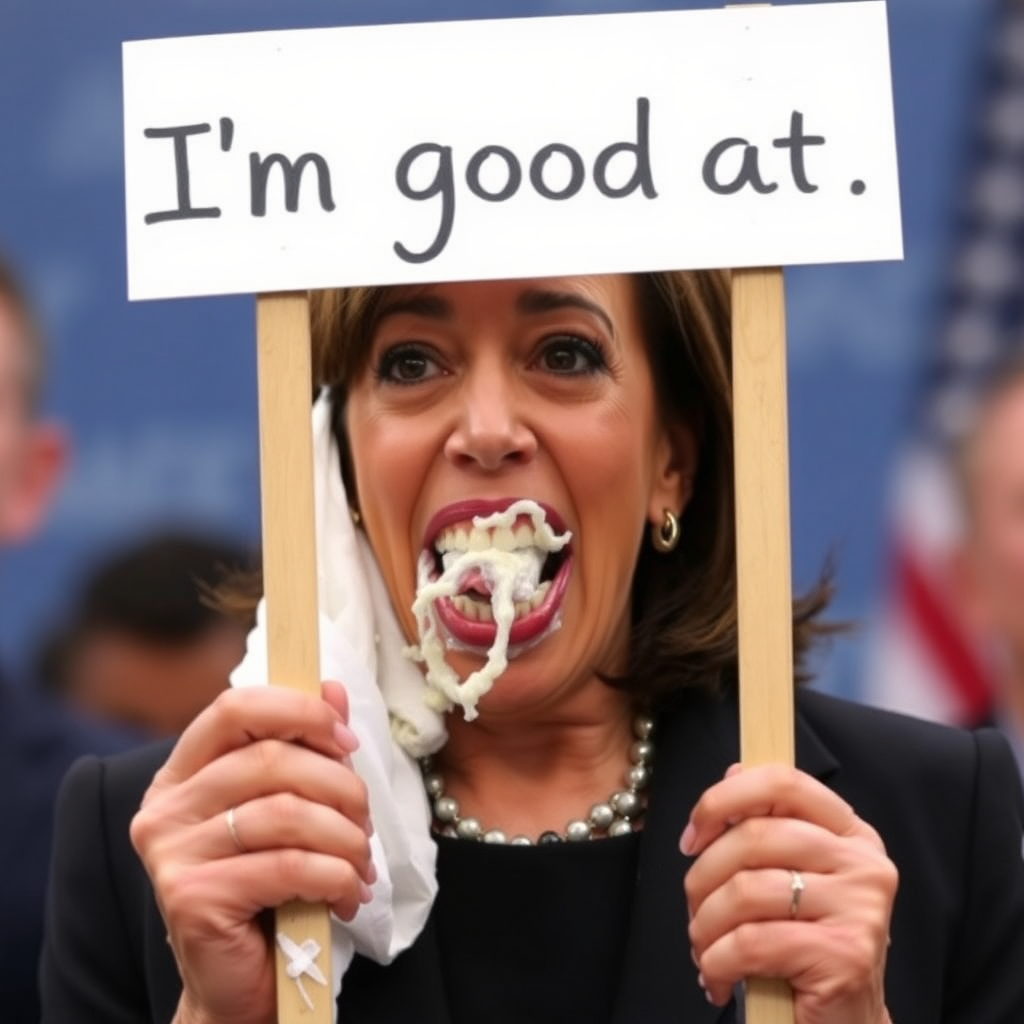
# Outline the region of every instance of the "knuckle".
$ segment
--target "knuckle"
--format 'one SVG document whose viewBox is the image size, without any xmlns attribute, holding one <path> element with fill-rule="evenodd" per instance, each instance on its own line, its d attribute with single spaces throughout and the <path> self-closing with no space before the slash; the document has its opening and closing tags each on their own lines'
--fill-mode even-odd
<svg viewBox="0 0 1024 1024">
<path fill-rule="evenodd" d="M 868 842 L 880 853 L 885 853 L 885 846 L 882 837 L 875 827 L 862 819 L 857 818 L 858 826 L 864 838 Z"/>
<path fill-rule="evenodd" d="M 736 951 L 742 962 L 752 965 L 759 963 L 762 945 L 762 930 L 756 923 L 742 922 L 733 931 L 733 940 Z"/>
<path fill-rule="evenodd" d="M 772 784 L 778 795 L 776 801 L 786 807 L 791 807 L 798 803 L 803 787 L 803 777 L 795 768 L 779 765 L 771 766 L 775 776 Z"/>
<path fill-rule="evenodd" d="M 259 763 L 258 770 L 266 777 L 273 779 L 279 778 L 282 770 L 282 765 L 287 754 L 287 744 L 274 739 L 265 739 L 254 743 L 251 747 Z"/>
<path fill-rule="evenodd" d="M 898 890 L 900 878 L 897 866 L 886 856 L 881 863 L 880 872 L 880 882 L 883 893 L 887 896 L 889 903 L 894 898 Z"/>
<path fill-rule="evenodd" d="M 221 728 L 230 727 L 238 724 L 240 715 L 240 707 L 237 690 L 231 688 L 220 691 L 210 703 L 204 713 L 209 716 L 213 725 Z"/>
<path fill-rule="evenodd" d="M 690 920 L 688 927 L 688 937 L 694 952 L 698 954 L 703 947 L 702 942 L 703 934 L 703 930 L 699 921 L 696 917 Z"/>
<path fill-rule="evenodd" d="M 713 788 L 705 791 L 694 807 L 691 817 L 692 821 L 698 826 L 703 822 L 716 820 L 724 815 L 725 801 L 721 793 L 717 789 Z"/>
<path fill-rule="evenodd" d="M 753 817 L 745 820 L 740 825 L 748 842 L 753 850 L 760 850 L 770 838 L 772 830 L 777 826 L 773 819 L 764 817 Z"/>
<path fill-rule="evenodd" d="M 751 871 L 741 870 L 731 878 L 727 884 L 730 899 L 742 910 L 748 910 L 756 904 L 759 892 L 763 891 L 763 885 L 758 885 Z"/>
<path fill-rule="evenodd" d="M 185 872 L 179 866 L 170 864 L 155 865 L 150 872 L 153 888 L 159 904 L 168 918 L 179 918 L 183 909 L 187 909 L 193 902 L 190 896 L 191 886 Z"/>
<path fill-rule="evenodd" d="M 267 801 L 267 815 L 271 822 L 276 835 L 281 839 L 288 840 L 294 839 L 300 831 L 305 816 L 300 801 L 292 792 L 282 792 L 270 796 Z"/>
<path fill-rule="evenodd" d="M 304 875 L 306 858 L 304 851 L 294 848 L 288 848 L 277 851 L 278 870 L 282 879 L 289 885 L 294 886 L 302 880 Z"/>
<path fill-rule="evenodd" d="M 154 816 L 143 808 L 134 815 L 129 826 L 129 836 L 133 847 L 140 857 L 143 857 L 151 842 L 154 834 Z"/>
<path fill-rule="evenodd" d="M 695 872 L 692 869 L 684 875 L 683 884 L 684 893 L 688 905 L 692 910 L 697 904 L 697 900 L 699 893 L 698 879 Z"/>
</svg>

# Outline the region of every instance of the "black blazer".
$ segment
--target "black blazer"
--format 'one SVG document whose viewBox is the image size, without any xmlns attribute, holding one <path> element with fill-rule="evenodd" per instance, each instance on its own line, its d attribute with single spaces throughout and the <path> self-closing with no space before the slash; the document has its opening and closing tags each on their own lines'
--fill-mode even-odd
<svg viewBox="0 0 1024 1024">
<path fill-rule="evenodd" d="M 61 780 L 72 763 L 85 754 L 112 754 L 138 745 L 141 741 L 79 718 L 39 697 L 27 684 L 6 683 L 0 672 L 0 787 L 0 1016 L 3 1024 L 37 1024 L 40 1014 L 36 971 L 43 940 L 43 924 L 54 809 Z"/>
<path fill-rule="evenodd" d="M 889 714 L 803 691 L 796 700 L 798 764 L 847 799 L 880 832 L 900 873 L 887 972 L 887 1002 L 895 1024 L 1021 1024 L 1024 1020 L 1024 807 L 1018 774 L 1005 740 L 993 730 L 968 733 Z M 126 827 L 152 774 L 167 753 L 166 745 L 131 756 L 80 762 L 66 779 L 60 802 L 43 968 L 44 1024 L 135 1024 L 171 1021 L 181 986 L 148 882 L 130 846 Z M 615 1024 L 730 1024 L 738 1019 L 735 1004 L 720 1010 L 705 1002 L 690 958 L 682 880 L 689 862 L 678 851 L 678 839 L 697 796 L 738 758 L 735 703 L 694 693 L 681 696 L 658 720 L 658 762 L 640 848 L 634 905 L 613 1017 Z M 343 1024 L 449 1024 L 435 932 L 430 922 L 414 946 L 386 968 L 357 957 L 346 978 L 338 1008 Z"/>
</svg>

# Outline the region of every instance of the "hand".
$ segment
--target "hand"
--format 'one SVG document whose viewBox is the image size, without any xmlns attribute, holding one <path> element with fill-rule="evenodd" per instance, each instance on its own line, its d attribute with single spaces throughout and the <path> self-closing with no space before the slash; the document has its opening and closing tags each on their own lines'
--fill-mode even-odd
<svg viewBox="0 0 1024 1024">
<path fill-rule="evenodd" d="M 131 839 L 150 877 L 184 986 L 177 1020 L 184 1022 L 272 1022 L 275 1018 L 274 955 L 262 912 L 293 899 L 327 903 L 341 919 L 352 919 L 376 878 L 370 855 L 367 793 L 347 757 L 359 744 L 347 726 L 347 697 L 340 683 L 324 683 L 323 699 L 274 686 L 225 691 L 189 726 L 154 779 L 131 826 Z M 227 825 L 228 808 L 234 808 L 235 839 Z"/>
<path fill-rule="evenodd" d="M 785 978 L 793 988 L 796 1024 L 887 1024 L 883 983 L 891 911 L 898 875 L 877 833 L 836 794 L 806 774 L 782 765 L 732 766 L 723 781 L 707 789 L 696 805 L 680 842 L 684 854 L 697 856 L 685 879 L 693 954 L 710 1002 L 725 1005 L 734 985 L 746 977 Z M 796 871 L 805 888 L 794 894 Z"/>
</svg>

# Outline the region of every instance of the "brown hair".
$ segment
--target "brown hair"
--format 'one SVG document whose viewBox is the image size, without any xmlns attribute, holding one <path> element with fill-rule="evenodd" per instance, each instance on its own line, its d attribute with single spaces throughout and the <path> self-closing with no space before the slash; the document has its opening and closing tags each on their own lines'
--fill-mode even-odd
<svg viewBox="0 0 1024 1024">
<path fill-rule="evenodd" d="M 643 545 L 634 580 L 629 668 L 624 678 L 607 680 L 611 685 L 627 688 L 641 699 L 653 699 L 685 686 L 731 684 L 735 679 L 737 632 L 730 340 L 731 330 L 730 276 L 726 270 L 643 274 L 636 279 L 661 414 L 674 423 L 686 423 L 698 441 L 699 461 L 691 499 L 680 522 L 680 544 L 670 554 L 657 553 L 648 542 Z M 357 288 L 310 293 L 314 370 L 319 385 L 330 389 L 333 427 L 340 449 L 348 493 L 354 501 L 354 481 L 344 430 L 344 405 L 347 388 L 366 368 L 376 316 L 387 289 L 383 288 Z M 794 603 L 794 648 L 798 663 L 816 637 L 837 630 L 814 622 L 832 594 L 825 575 L 812 592 Z"/>
<path fill-rule="evenodd" d="M 11 265 L 0 254 L 0 306 L 5 306 L 10 310 L 22 350 L 20 355 L 21 369 L 20 392 L 26 415 L 33 415 L 37 410 L 41 395 L 44 372 L 44 346 L 42 333 L 27 294 Z"/>
</svg>

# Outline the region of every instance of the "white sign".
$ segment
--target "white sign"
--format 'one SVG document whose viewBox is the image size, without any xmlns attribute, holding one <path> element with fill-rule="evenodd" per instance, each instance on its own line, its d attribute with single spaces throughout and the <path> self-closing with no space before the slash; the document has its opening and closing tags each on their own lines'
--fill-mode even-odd
<svg viewBox="0 0 1024 1024">
<path fill-rule="evenodd" d="M 305 30 L 140 41 L 123 44 L 129 293 L 132 299 L 302 289 L 326 286 L 901 258 L 901 233 L 884 2 L 868 2 Z"/>
</svg>

